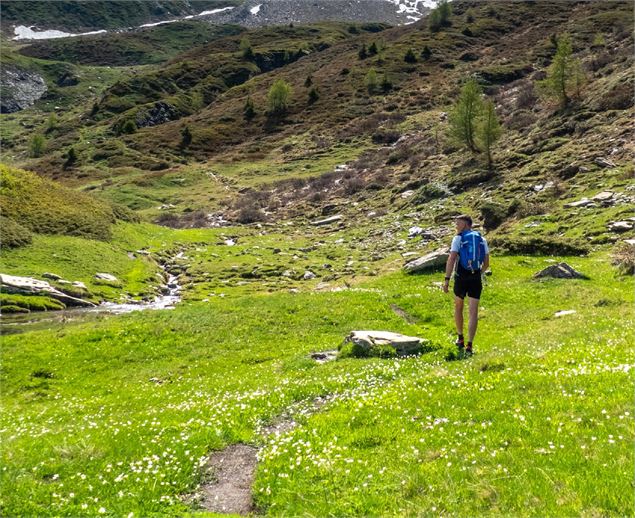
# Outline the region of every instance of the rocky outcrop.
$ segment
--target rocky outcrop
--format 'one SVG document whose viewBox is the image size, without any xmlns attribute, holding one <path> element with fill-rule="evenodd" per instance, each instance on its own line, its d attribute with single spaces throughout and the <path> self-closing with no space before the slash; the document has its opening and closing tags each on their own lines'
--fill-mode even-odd
<svg viewBox="0 0 635 518">
<path fill-rule="evenodd" d="M 406 263 L 403 268 L 406 273 L 416 273 L 441 267 L 445 265 L 449 257 L 449 253 L 446 248 L 441 250 L 438 250 L 425 255 L 419 258 Z"/>
<path fill-rule="evenodd" d="M 158 125 L 174 120 L 178 119 L 180 115 L 178 111 L 175 107 L 168 103 L 161 101 L 154 104 L 151 108 L 141 109 L 136 113 L 135 121 L 138 127 L 146 127 Z"/>
<path fill-rule="evenodd" d="M 550 265 L 534 275 L 534 278 L 542 278 L 547 277 L 563 279 L 589 279 L 586 275 L 582 274 L 574 269 L 565 262 Z"/>
<path fill-rule="evenodd" d="M 25 109 L 32 105 L 43 96 L 47 89 L 44 79 L 37 73 L 15 67 L 5 66 L 0 70 L 0 113 L 11 113 Z"/>
<path fill-rule="evenodd" d="M 69 306 L 93 307 L 96 305 L 91 302 L 66 294 L 50 285 L 48 282 L 26 277 L 15 276 L 4 274 L 0 274 L 1 291 L 5 293 L 25 295 L 44 295 L 60 301 Z"/>
<path fill-rule="evenodd" d="M 385 331 L 367 331 L 352 331 L 345 339 L 344 346 L 341 351 L 348 350 L 345 344 L 351 344 L 350 351 L 352 356 L 360 357 L 375 356 L 409 355 L 421 353 L 423 347 L 424 339 L 417 337 L 408 336 L 397 333 Z M 382 352 L 388 352 L 393 354 L 382 354 Z"/>
</svg>

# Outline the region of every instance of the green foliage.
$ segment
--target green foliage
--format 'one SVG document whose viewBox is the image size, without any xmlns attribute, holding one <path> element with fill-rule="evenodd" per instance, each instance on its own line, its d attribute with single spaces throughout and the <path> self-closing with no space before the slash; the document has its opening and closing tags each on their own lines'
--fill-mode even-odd
<svg viewBox="0 0 635 518">
<path fill-rule="evenodd" d="M 369 56 L 373 56 L 378 54 L 378 46 L 376 42 L 374 41 L 369 45 L 368 50 L 368 54 Z"/>
<path fill-rule="evenodd" d="M 65 304 L 55 299 L 45 296 L 36 295 L 32 296 L 28 295 L 19 295 L 0 293 L 0 307 L 3 312 L 7 311 L 7 306 L 17 307 L 27 311 L 43 311 L 65 309 Z"/>
<path fill-rule="evenodd" d="M 98 239 L 108 239 L 110 235 L 110 228 L 115 219 L 112 209 L 105 203 L 97 200 L 86 194 L 63 187 L 56 183 L 40 177 L 33 173 L 0 165 L 0 204 L 3 210 L 3 215 L 33 232 L 49 234 L 63 234 L 88 237 Z"/>
<path fill-rule="evenodd" d="M 313 80 L 311 75 L 309 74 L 306 78 L 304 83 L 304 87 L 307 88 L 309 87 L 313 84 Z"/>
<path fill-rule="evenodd" d="M 181 141 L 179 147 L 183 150 L 189 147 L 192 142 L 192 134 L 190 128 L 189 130 L 189 126 L 185 125 L 181 130 L 180 132 L 181 136 Z"/>
<path fill-rule="evenodd" d="M 11 219 L 0 215 L 0 247 L 5 248 L 14 248 L 27 245 L 32 242 L 32 234 L 28 229 Z"/>
<path fill-rule="evenodd" d="M 362 47 L 359 49 L 358 54 L 358 58 L 361 60 L 363 60 L 367 58 L 368 56 L 368 52 L 365 44 L 362 44 Z"/>
<path fill-rule="evenodd" d="M 33 158 L 37 158 L 42 156 L 46 149 L 46 140 L 43 134 L 36 133 L 32 135 L 32 136 L 29 142 L 29 156 Z"/>
<path fill-rule="evenodd" d="M 606 41 L 604 35 L 601 33 L 596 33 L 593 39 L 592 44 L 592 48 L 602 48 L 606 46 Z"/>
<path fill-rule="evenodd" d="M 78 157 L 77 152 L 76 152 L 74 147 L 71 146 L 67 152 L 66 156 L 66 160 L 64 164 L 64 168 L 66 169 L 72 167 L 77 161 Z"/>
<path fill-rule="evenodd" d="M 501 135 L 502 131 L 500 124 L 497 118 L 493 101 L 487 100 L 484 105 L 482 113 L 477 123 L 476 134 L 476 139 L 480 148 L 485 152 L 488 168 L 492 167 L 492 160 L 491 151 L 492 147 Z"/>
<path fill-rule="evenodd" d="M 316 103 L 319 98 L 320 97 L 317 89 L 318 88 L 312 87 L 308 93 L 308 102 L 310 105 Z"/>
<path fill-rule="evenodd" d="M 427 60 L 432 56 L 432 52 L 428 46 L 426 44 L 423 49 L 421 53 L 421 55 L 422 59 Z"/>
<path fill-rule="evenodd" d="M 55 130 L 58 126 L 58 118 L 56 114 L 55 113 L 51 113 L 48 118 L 47 120 L 46 133 L 50 133 L 50 132 Z"/>
<path fill-rule="evenodd" d="M 450 18 L 452 12 L 450 4 L 447 0 L 442 0 L 437 6 L 437 7 L 430 12 L 428 16 L 428 23 L 429 27 L 432 32 L 437 32 L 442 28 L 451 25 Z"/>
<path fill-rule="evenodd" d="M 284 114 L 287 110 L 291 101 L 292 91 L 291 85 L 282 79 L 277 79 L 270 88 L 268 95 L 269 112 L 274 115 L 279 115 Z"/>
<path fill-rule="evenodd" d="M 538 83 L 539 88 L 546 96 L 557 100 L 561 108 L 565 108 L 569 103 L 572 95 L 579 95 L 581 86 L 584 82 L 584 74 L 579 61 L 572 56 L 572 46 L 570 34 L 566 33 L 557 39 L 557 50 L 552 62 L 548 69 L 546 78 Z"/>
<path fill-rule="evenodd" d="M 376 92 L 378 88 L 378 78 L 376 70 L 374 68 L 370 68 L 367 73 L 365 79 L 365 85 L 367 90 L 370 95 Z"/>
<path fill-rule="evenodd" d="M 466 81 L 461 90 L 458 100 L 449 113 L 449 136 L 461 145 L 465 146 L 473 152 L 478 151 L 476 140 L 476 132 L 477 120 L 483 110 L 482 90 L 479 84 L 473 77 Z"/>
<path fill-rule="evenodd" d="M 137 129 L 137 125 L 135 121 L 131 119 L 127 119 L 123 124 L 121 128 L 122 133 L 127 134 L 131 134 L 135 133 Z"/>
<path fill-rule="evenodd" d="M 393 88 L 393 84 L 388 74 L 388 72 L 384 72 L 381 82 L 381 89 L 383 93 L 387 93 L 388 92 Z"/>
<path fill-rule="evenodd" d="M 246 37 L 241 40 L 239 47 L 241 51 L 242 56 L 244 59 L 251 60 L 254 58 L 254 54 L 253 49 L 249 40 L 250 39 Z"/>
<path fill-rule="evenodd" d="M 416 63 L 417 59 L 413 50 L 409 48 L 404 56 L 404 61 L 407 63 Z"/>
<path fill-rule="evenodd" d="M 254 105 L 253 100 L 249 97 L 248 97 L 243 108 L 243 115 L 245 120 L 250 121 L 254 118 L 256 114 Z"/>
</svg>

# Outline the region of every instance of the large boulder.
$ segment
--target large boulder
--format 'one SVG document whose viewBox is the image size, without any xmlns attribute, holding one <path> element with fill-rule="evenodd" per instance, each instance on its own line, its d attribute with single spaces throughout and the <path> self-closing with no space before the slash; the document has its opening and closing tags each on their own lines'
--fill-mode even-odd
<svg viewBox="0 0 635 518">
<path fill-rule="evenodd" d="M 436 269 L 446 265 L 446 263 L 449 257 L 449 252 L 445 249 L 440 249 L 408 262 L 403 266 L 405 273 L 416 273 L 428 270 Z"/>
<path fill-rule="evenodd" d="M 353 331 L 346 337 L 343 345 L 340 349 L 339 357 L 344 357 L 351 356 L 358 357 L 386 357 L 410 355 L 421 353 L 428 341 L 418 337 L 407 336 L 397 333 L 385 331 L 369 331 Z"/>
<path fill-rule="evenodd" d="M 42 97 L 47 92 L 47 86 L 43 77 L 34 72 L 12 66 L 4 66 L 0 72 L 0 89 L 2 92 L 0 103 L 0 113 L 11 113 L 25 109 L 32 105 Z"/>
<path fill-rule="evenodd" d="M 1 291 L 5 293 L 25 295 L 44 295 L 60 301 L 69 306 L 95 307 L 94 303 L 66 294 L 55 288 L 45 281 L 38 280 L 33 278 L 15 276 L 4 274 L 0 274 Z"/>
<path fill-rule="evenodd" d="M 551 265 L 538 272 L 534 276 L 534 278 L 540 278 L 547 277 L 565 279 L 589 279 L 586 275 L 582 274 L 574 269 L 565 262 L 555 264 Z"/>
</svg>

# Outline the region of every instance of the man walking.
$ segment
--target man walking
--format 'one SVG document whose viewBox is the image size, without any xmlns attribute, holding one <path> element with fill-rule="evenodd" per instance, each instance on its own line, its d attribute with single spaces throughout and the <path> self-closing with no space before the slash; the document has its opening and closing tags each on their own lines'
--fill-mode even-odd
<svg viewBox="0 0 635 518">
<path fill-rule="evenodd" d="M 472 218 L 468 215 L 461 215 L 456 218 L 455 223 L 457 235 L 453 238 L 449 257 L 447 261 L 443 291 L 447 294 L 451 277 L 454 271 L 455 321 L 458 337 L 456 344 L 461 355 L 471 356 L 473 352 L 473 343 L 477 328 L 478 320 L 478 306 L 482 288 L 482 273 L 489 268 L 489 250 L 485 239 L 477 232 L 472 229 Z M 468 300 L 469 316 L 467 345 L 465 345 L 463 330 L 464 324 L 463 312 L 464 304 L 464 299 L 467 294 Z"/>
</svg>

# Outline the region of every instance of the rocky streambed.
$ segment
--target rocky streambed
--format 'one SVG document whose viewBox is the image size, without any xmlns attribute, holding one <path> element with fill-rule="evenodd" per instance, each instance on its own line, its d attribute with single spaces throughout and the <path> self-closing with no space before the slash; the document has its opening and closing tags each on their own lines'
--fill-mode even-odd
<svg viewBox="0 0 635 518">
<path fill-rule="evenodd" d="M 0 274 L 3 293 L 28 294 L 35 296 L 40 295 L 46 295 L 67 305 L 65 309 L 59 309 L 43 311 L 32 311 L 25 313 L 0 312 L 0 334 L 14 334 L 32 330 L 46 328 L 55 323 L 65 323 L 70 321 L 89 320 L 101 315 L 114 315 L 128 313 L 135 311 L 169 309 L 173 308 L 181 299 L 181 287 L 179 281 L 179 276 L 169 272 L 169 263 L 159 263 L 163 273 L 164 282 L 160 287 L 160 294 L 151 300 L 139 301 L 128 301 L 121 303 L 107 301 L 97 304 L 65 293 L 52 286 L 48 282 L 25 277 L 17 277 Z M 96 274 L 107 281 L 116 281 L 115 277 L 108 274 Z M 80 283 L 74 283 L 76 288 L 81 288 Z"/>
</svg>

